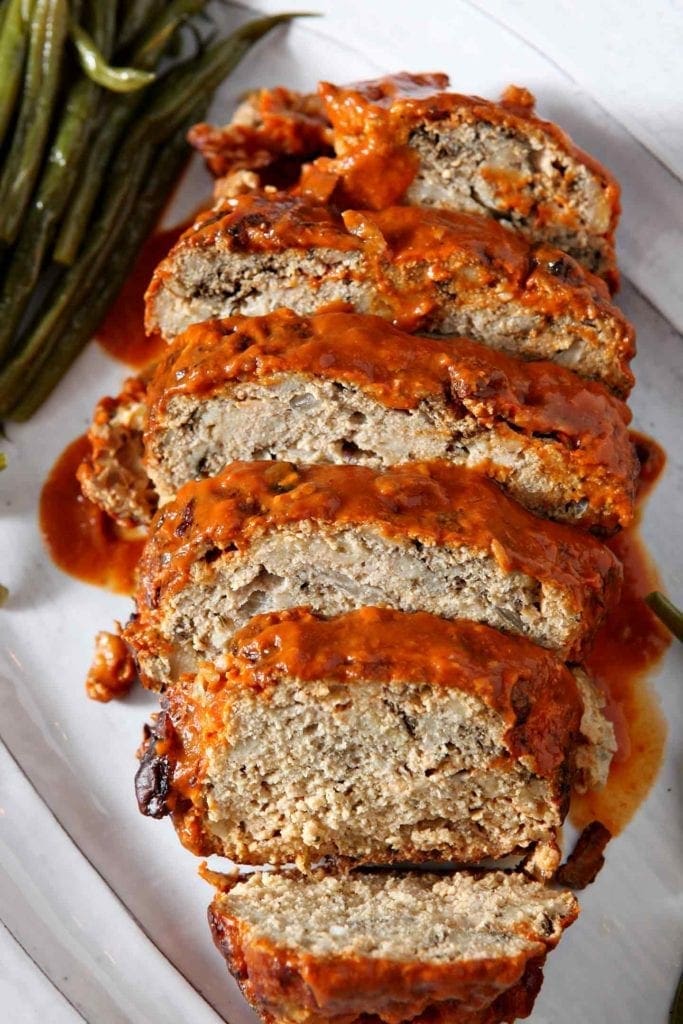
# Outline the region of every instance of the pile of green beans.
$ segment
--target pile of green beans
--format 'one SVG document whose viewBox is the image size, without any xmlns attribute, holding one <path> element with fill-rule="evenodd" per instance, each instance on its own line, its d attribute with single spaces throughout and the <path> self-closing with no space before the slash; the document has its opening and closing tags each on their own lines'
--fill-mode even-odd
<svg viewBox="0 0 683 1024">
<path fill-rule="evenodd" d="M 196 49 L 191 57 L 174 59 L 183 29 L 204 15 L 208 0 L 114 0 L 104 3 L 100 0 L 5 0 L 0 10 L 0 419 L 26 421 L 54 388 L 97 327 L 120 288 L 144 240 L 153 227 L 190 152 L 184 138 L 189 125 L 203 117 L 215 90 L 259 38 L 296 14 L 265 17 L 244 24 L 228 37 Z"/>
</svg>

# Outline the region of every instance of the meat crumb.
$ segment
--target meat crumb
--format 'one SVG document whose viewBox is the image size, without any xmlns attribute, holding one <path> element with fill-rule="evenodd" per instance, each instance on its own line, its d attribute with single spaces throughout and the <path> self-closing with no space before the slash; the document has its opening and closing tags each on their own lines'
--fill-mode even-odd
<svg viewBox="0 0 683 1024">
<path fill-rule="evenodd" d="M 134 660 L 127 646 L 119 634 L 120 626 L 117 622 L 117 633 L 104 631 L 98 632 L 95 638 L 95 653 L 87 677 L 85 686 L 88 697 L 93 700 L 104 702 L 125 696 L 135 681 L 137 676 Z"/>
<path fill-rule="evenodd" d="M 567 886 L 573 889 L 583 889 L 593 882 L 604 864 L 604 849 L 612 837 L 610 832 L 600 821 L 593 821 L 584 828 L 566 862 L 559 868 L 555 879 L 559 884 Z"/>
</svg>

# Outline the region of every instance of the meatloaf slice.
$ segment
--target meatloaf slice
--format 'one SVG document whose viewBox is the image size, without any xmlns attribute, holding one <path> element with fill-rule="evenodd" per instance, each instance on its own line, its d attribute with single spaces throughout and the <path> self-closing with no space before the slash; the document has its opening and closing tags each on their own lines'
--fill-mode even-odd
<svg viewBox="0 0 683 1024">
<path fill-rule="evenodd" d="M 555 835 L 565 816 L 570 786 L 577 780 L 582 788 L 604 781 L 613 749 L 613 733 L 585 676 L 581 685 L 555 656 L 522 638 L 504 636 L 489 627 L 463 620 L 452 622 L 430 615 L 367 607 L 326 621 L 301 608 L 257 617 L 235 636 L 226 652 L 165 692 L 164 715 L 138 771 L 137 786 L 141 809 L 153 817 L 171 811 L 181 840 L 196 854 L 218 853 L 245 864 L 310 864 L 326 856 L 354 864 L 444 859 L 468 862 L 507 855 L 538 843 L 548 848 L 543 861 L 557 867 Z M 586 756 L 577 768 L 577 751 L 586 747 Z M 593 727 L 602 718 L 602 733 Z"/>
<path fill-rule="evenodd" d="M 531 515 L 479 473 L 444 463 L 412 463 L 381 472 L 362 466 L 308 465 L 263 461 L 234 463 L 216 477 L 186 484 L 157 514 L 140 563 L 136 616 L 125 631 L 136 651 L 143 676 L 151 687 L 161 686 L 180 671 L 193 668 L 194 660 L 218 656 L 234 632 L 255 614 L 303 604 L 330 615 L 371 604 L 481 621 L 576 657 L 618 595 L 622 567 L 611 551 L 590 535 Z"/>
<path fill-rule="evenodd" d="M 345 86 L 320 83 L 319 92 L 332 128 L 337 161 L 320 160 L 315 171 L 339 175 L 339 198 L 347 207 L 380 209 L 400 202 L 437 206 L 469 213 L 484 213 L 528 236 L 533 242 L 544 242 L 570 253 L 589 270 L 618 283 L 613 239 L 620 212 L 620 189 L 614 177 L 593 158 L 578 149 L 559 127 L 534 116 L 534 97 L 526 90 L 510 86 L 499 103 L 449 92 L 447 76 L 439 74 L 402 74 Z"/>
<path fill-rule="evenodd" d="M 514 498 L 538 513 L 608 532 L 631 521 L 638 462 L 628 434 L 629 410 L 599 383 L 585 381 L 556 363 L 525 363 L 466 339 L 409 337 L 380 318 L 348 313 L 322 313 L 306 318 L 283 309 L 263 317 L 238 317 L 196 325 L 179 337 L 151 380 L 145 446 L 147 468 L 162 502 L 168 501 L 185 482 L 220 472 L 229 462 L 240 459 L 277 459 L 304 462 L 354 463 L 380 468 L 417 459 L 442 459 L 480 469 L 503 485 Z"/>
<path fill-rule="evenodd" d="M 209 920 L 215 942 L 248 1001 L 268 1024 L 498 1024 L 529 1016 L 542 981 L 542 967 L 547 955 L 578 915 L 578 905 L 571 892 L 554 890 L 519 875 L 500 872 L 477 873 L 459 872 L 447 874 L 403 873 L 299 876 L 295 873 L 260 873 L 225 880 L 209 908 Z"/>
<path fill-rule="evenodd" d="M 610 301 L 604 282 L 584 271 L 571 257 L 544 244 L 533 244 L 486 217 L 431 208 L 393 207 L 380 211 L 350 211 L 339 216 L 334 210 L 291 196 L 243 196 L 228 201 L 198 219 L 157 268 L 147 293 L 147 329 L 160 331 L 169 341 L 191 324 L 214 317 L 238 314 L 262 315 L 284 305 L 304 315 L 336 302 L 357 312 L 379 314 L 405 330 L 460 334 L 527 359 L 550 359 L 587 376 L 602 380 L 618 393 L 626 394 L 634 382 L 628 364 L 634 350 L 632 326 Z"/>
</svg>

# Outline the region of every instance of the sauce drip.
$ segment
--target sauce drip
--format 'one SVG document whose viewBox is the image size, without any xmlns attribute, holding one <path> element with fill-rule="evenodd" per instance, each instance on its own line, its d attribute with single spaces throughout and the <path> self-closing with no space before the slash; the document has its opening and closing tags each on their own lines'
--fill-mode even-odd
<svg viewBox="0 0 683 1024">
<path fill-rule="evenodd" d="M 656 694 L 646 677 L 660 660 L 671 642 L 671 636 L 642 600 L 648 593 L 661 587 L 658 575 L 638 534 L 638 521 L 631 527 L 609 540 L 608 545 L 624 565 L 624 583 L 620 603 L 610 614 L 597 635 L 594 646 L 586 660 L 586 668 L 608 696 L 607 711 L 614 723 L 618 746 L 607 784 L 603 790 L 573 796 L 570 816 L 575 826 L 582 828 L 592 820 L 600 820 L 615 836 L 625 827 L 647 795 L 658 774 L 663 759 L 667 728 Z M 633 435 L 642 465 L 638 497 L 639 506 L 655 483 L 665 464 L 665 455 L 656 443 L 640 435 Z"/>
<path fill-rule="evenodd" d="M 108 516 L 82 494 L 76 475 L 77 468 L 89 450 L 87 436 L 80 436 L 68 446 L 53 467 L 41 493 L 39 513 L 41 532 L 53 562 L 67 573 L 83 581 L 127 595 L 133 592 L 135 571 L 142 551 L 144 540 L 133 532 L 119 529 Z"/>
<path fill-rule="evenodd" d="M 144 295 L 154 270 L 188 225 L 184 224 L 170 229 L 153 233 L 145 242 L 122 287 L 104 319 L 96 331 L 96 340 L 111 356 L 135 368 L 141 368 L 159 356 L 166 347 L 160 334 L 146 335 L 144 327 Z"/>
</svg>

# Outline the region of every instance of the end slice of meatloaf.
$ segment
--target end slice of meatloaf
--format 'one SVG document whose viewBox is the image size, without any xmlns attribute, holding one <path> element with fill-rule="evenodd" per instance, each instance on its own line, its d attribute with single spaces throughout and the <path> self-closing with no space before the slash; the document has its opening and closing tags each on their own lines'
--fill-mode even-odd
<svg viewBox="0 0 683 1024">
<path fill-rule="evenodd" d="M 209 908 L 209 923 L 218 948 L 248 1001 L 268 1024 L 496 1024 L 528 1016 L 542 982 L 542 967 L 547 955 L 578 915 L 578 905 L 571 892 L 551 889 L 517 874 L 459 872 L 447 874 L 403 873 L 299 876 L 295 873 L 260 873 L 225 880 Z"/>
<path fill-rule="evenodd" d="M 483 216 L 419 207 L 393 207 L 379 211 L 348 211 L 341 216 L 332 209 L 282 194 L 267 198 L 249 195 L 228 201 L 198 219 L 157 268 L 147 293 L 146 324 L 170 340 L 193 323 L 233 314 L 262 315 L 284 306 L 306 315 L 337 302 L 356 312 L 378 314 L 411 331 L 461 334 L 527 359 L 551 359 L 587 377 L 599 379 L 621 395 L 627 393 L 634 382 L 628 365 L 634 350 L 634 329 L 610 300 L 604 283 L 581 268 L 571 257 L 544 244 L 535 245 Z"/>
<path fill-rule="evenodd" d="M 139 526 L 150 522 L 158 503 L 157 493 L 144 465 L 143 456 L 143 431 L 147 416 L 147 380 L 145 376 L 128 378 L 118 396 L 102 398 L 96 406 L 88 433 L 89 451 L 77 474 L 83 494 L 123 527 Z"/>
<path fill-rule="evenodd" d="M 569 670 L 551 653 L 519 637 L 507 637 L 486 626 L 463 620 L 450 622 L 431 615 L 368 607 L 326 620 L 302 608 L 257 617 L 233 638 L 227 652 L 167 690 L 163 699 L 164 715 L 141 763 L 136 784 L 142 812 L 155 816 L 171 811 L 182 842 L 198 855 L 217 853 L 246 864 L 311 864 L 327 856 L 351 865 L 444 859 L 471 863 L 487 857 L 499 858 L 537 844 L 556 852 L 556 833 L 566 813 L 570 788 L 577 778 L 583 786 L 601 782 L 603 756 L 609 765 L 611 726 L 604 720 L 604 749 L 594 760 L 601 772 L 586 777 L 587 755 L 577 775 L 577 750 L 597 744 L 582 733 L 585 718 L 591 727 L 601 714 L 585 680 L 586 696 Z M 542 859 L 556 868 L 557 855 Z"/>
<path fill-rule="evenodd" d="M 533 242 L 544 242 L 565 250 L 591 271 L 607 278 L 613 286 L 618 280 L 613 239 L 620 212 L 620 191 L 617 181 L 598 161 L 579 149 L 559 127 L 534 115 L 534 97 L 526 90 L 510 86 L 499 103 L 447 91 L 449 83 L 445 74 L 401 74 L 340 87 L 323 81 L 318 90 L 331 125 L 337 160 L 320 160 L 316 171 L 340 176 L 335 198 L 349 207 L 380 209 L 402 201 L 488 215 L 528 236 Z"/>
<path fill-rule="evenodd" d="M 324 614 L 334 614 L 371 604 L 485 622 L 576 658 L 619 593 L 622 567 L 610 550 L 589 534 L 533 516 L 506 496 L 496 485 L 474 471 L 442 463 L 412 463 L 381 472 L 358 466 L 306 466 L 264 461 L 233 463 L 217 477 L 189 483 L 156 516 L 140 563 L 136 614 L 124 633 L 136 651 L 143 678 L 151 687 L 161 686 L 199 660 L 219 655 L 234 632 L 255 614 L 305 604 Z"/>
<path fill-rule="evenodd" d="M 596 382 L 585 381 L 563 367 L 547 362 L 526 363 L 467 339 L 408 336 L 380 318 L 349 313 L 321 313 L 308 318 L 283 309 L 263 317 L 238 317 L 195 325 L 178 338 L 157 369 L 149 387 L 144 461 L 163 504 L 186 482 L 218 473 L 234 460 L 275 459 L 305 463 L 349 463 L 381 468 L 413 460 L 442 459 L 482 470 L 528 508 L 546 516 L 607 532 L 632 521 L 638 462 L 628 432 L 630 414 L 625 404 Z"/>
<path fill-rule="evenodd" d="M 260 89 L 248 96 L 237 109 L 230 123 L 222 128 L 203 123 L 193 125 L 188 134 L 188 140 L 203 156 L 210 171 L 216 179 L 216 195 L 227 195 L 238 186 L 246 173 L 251 175 L 255 187 L 274 186 L 283 187 L 298 181 L 303 161 L 325 154 L 333 155 L 331 130 L 319 96 L 301 94 L 282 87 Z"/>
</svg>

